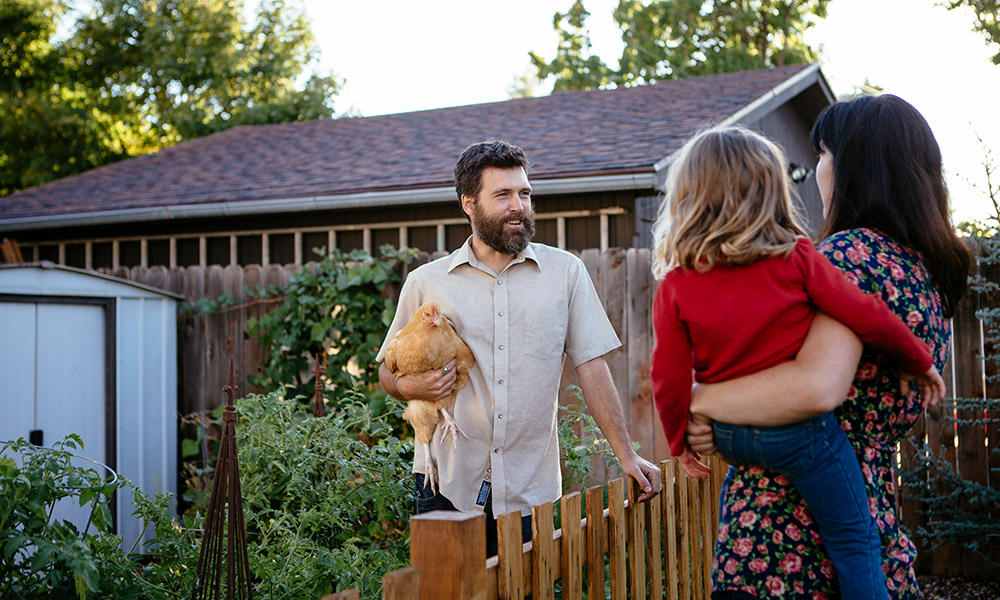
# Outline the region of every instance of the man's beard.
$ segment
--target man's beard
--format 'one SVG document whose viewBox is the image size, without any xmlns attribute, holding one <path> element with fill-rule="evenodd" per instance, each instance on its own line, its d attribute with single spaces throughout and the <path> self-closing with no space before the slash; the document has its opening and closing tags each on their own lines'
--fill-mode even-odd
<svg viewBox="0 0 1000 600">
<path fill-rule="evenodd" d="M 476 234 L 483 242 L 501 254 L 512 256 L 516 256 L 526 248 L 535 234 L 535 224 L 533 211 L 515 213 L 505 212 L 496 217 L 487 216 L 478 202 L 474 204 L 473 227 Z M 503 227 L 507 222 L 521 220 L 523 230 L 507 233 Z"/>
</svg>

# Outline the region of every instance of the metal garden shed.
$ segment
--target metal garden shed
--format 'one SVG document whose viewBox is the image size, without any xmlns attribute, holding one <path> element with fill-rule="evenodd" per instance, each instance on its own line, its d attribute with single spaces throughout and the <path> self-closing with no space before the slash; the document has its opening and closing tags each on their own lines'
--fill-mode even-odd
<svg viewBox="0 0 1000 600">
<path fill-rule="evenodd" d="M 85 270 L 45 262 L 0 266 L 0 441 L 24 437 L 37 445 L 50 446 L 71 432 L 81 435 L 85 445 L 81 455 L 103 463 L 133 482 L 148 495 L 177 491 L 177 338 L 176 315 L 179 296 L 139 284 Z M 118 532 L 129 547 L 141 533 L 141 523 L 134 518 L 131 494 L 120 492 L 112 502 L 112 513 Z M 58 516 L 72 520 L 82 530 L 90 513 L 66 503 L 57 507 Z"/>
</svg>

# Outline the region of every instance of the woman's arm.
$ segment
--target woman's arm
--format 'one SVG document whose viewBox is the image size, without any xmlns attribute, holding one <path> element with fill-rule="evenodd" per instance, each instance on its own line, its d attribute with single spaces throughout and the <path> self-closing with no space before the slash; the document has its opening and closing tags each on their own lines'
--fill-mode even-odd
<svg viewBox="0 0 1000 600">
<path fill-rule="evenodd" d="M 840 405 L 846 399 L 860 360 L 862 344 L 850 329 L 823 313 L 818 313 L 795 360 L 787 362 L 751 375 L 719 383 L 696 385 L 692 393 L 691 413 L 728 423 L 742 425 L 773 426 L 789 424 L 826 413 Z"/>
</svg>

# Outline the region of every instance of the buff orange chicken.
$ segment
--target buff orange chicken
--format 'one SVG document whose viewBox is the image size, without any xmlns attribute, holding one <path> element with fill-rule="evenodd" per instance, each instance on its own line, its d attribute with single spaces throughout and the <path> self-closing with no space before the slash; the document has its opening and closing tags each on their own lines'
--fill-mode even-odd
<svg viewBox="0 0 1000 600">
<path fill-rule="evenodd" d="M 457 378 L 450 396 L 440 401 L 410 399 L 402 416 L 413 426 L 417 442 L 423 447 L 425 460 L 425 485 L 430 485 L 432 492 L 436 493 L 438 481 L 437 466 L 433 456 L 431 443 L 438 424 L 442 423 L 442 438 L 451 434 L 453 444 L 457 444 L 457 435 L 468 437 L 458 426 L 448 412 L 452 407 L 459 390 L 467 384 L 469 369 L 475 365 L 475 359 L 469 347 L 458 335 L 451 320 L 441 313 L 438 303 L 429 302 L 422 305 L 406 325 L 398 331 L 388 345 L 384 362 L 394 376 L 417 375 L 429 370 L 440 369 L 456 358 Z"/>
</svg>

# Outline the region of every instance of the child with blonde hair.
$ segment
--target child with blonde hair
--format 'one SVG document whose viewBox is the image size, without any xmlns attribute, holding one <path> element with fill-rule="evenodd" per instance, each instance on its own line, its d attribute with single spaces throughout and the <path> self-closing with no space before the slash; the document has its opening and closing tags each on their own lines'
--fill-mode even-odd
<svg viewBox="0 0 1000 600">
<path fill-rule="evenodd" d="M 710 383 L 737 378 L 795 358 L 818 309 L 849 326 L 864 342 L 879 347 L 898 362 L 903 390 L 912 378 L 925 404 L 936 404 L 944 394 L 944 383 L 931 360 L 930 351 L 879 297 L 867 295 L 845 278 L 844 274 L 819 254 L 805 234 L 791 196 L 784 154 L 776 145 L 757 133 L 738 127 L 720 127 L 699 133 L 683 147 L 669 172 L 665 198 L 654 229 L 655 249 L 654 275 L 660 279 L 654 302 L 653 320 L 656 337 L 651 366 L 654 399 L 671 451 L 689 476 L 705 477 L 709 470 L 685 444 L 692 382 Z M 713 429 L 719 452 L 730 463 L 765 467 L 786 477 L 798 490 L 813 514 L 838 573 L 842 596 L 850 599 L 887 598 L 879 538 L 870 511 L 861 466 L 833 412 L 783 427 L 753 427 L 714 422 Z"/>
</svg>

